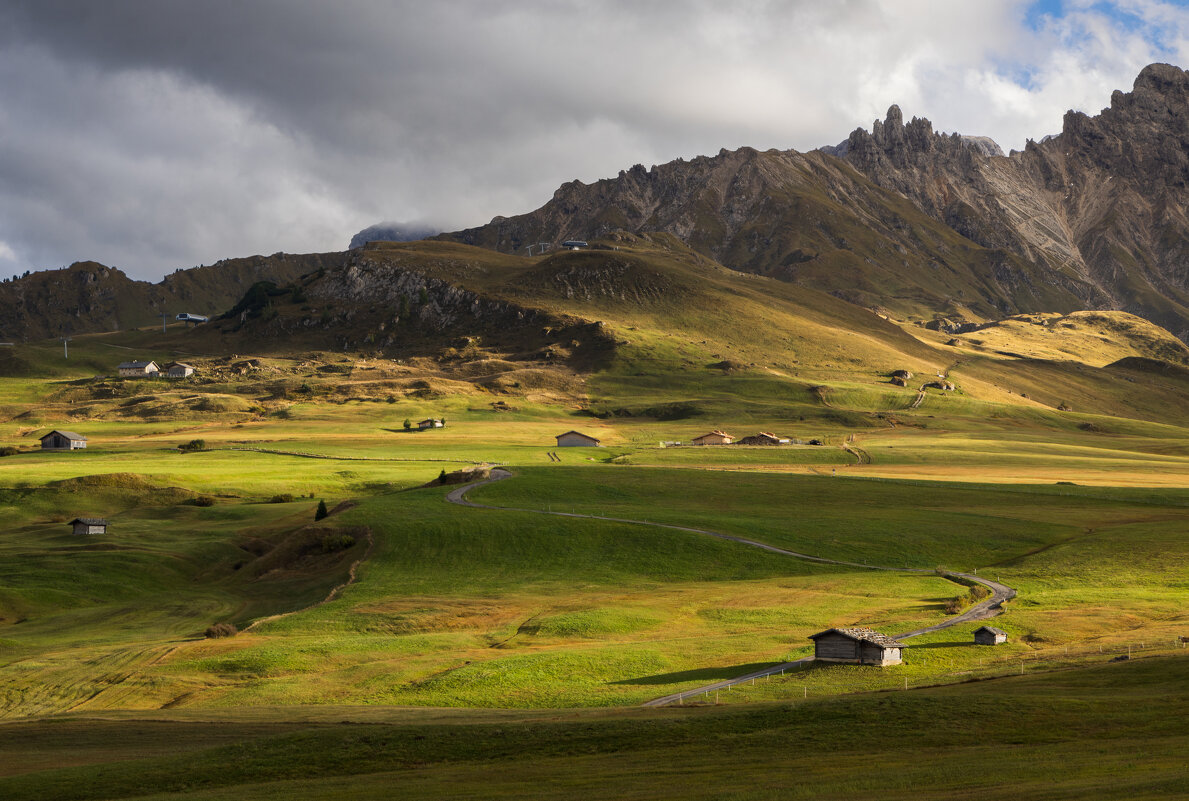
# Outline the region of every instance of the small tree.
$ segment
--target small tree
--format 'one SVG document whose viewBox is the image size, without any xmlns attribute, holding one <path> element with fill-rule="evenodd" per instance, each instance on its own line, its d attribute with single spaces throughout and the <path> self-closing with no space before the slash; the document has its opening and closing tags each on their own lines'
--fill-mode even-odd
<svg viewBox="0 0 1189 801">
<path fill-rule="evenodd" d="M 444 484 L 446 480 L 446 472 L 443 467 L 439 475 L 438 480 L 440 484 Z"/>
<path fill-rule="evenodd" d="M 329 513 L 324 499 L 319 501 L 319 504 L 315 513 L 315 521 L 321 520 L 328 516 Z"/>
<path fill-rule="evenodd" d="M 412 425 L 411 420 L 406 418 L 403 423 L 403 426 L 406 431 L 412 430 Z"/>
</svg>

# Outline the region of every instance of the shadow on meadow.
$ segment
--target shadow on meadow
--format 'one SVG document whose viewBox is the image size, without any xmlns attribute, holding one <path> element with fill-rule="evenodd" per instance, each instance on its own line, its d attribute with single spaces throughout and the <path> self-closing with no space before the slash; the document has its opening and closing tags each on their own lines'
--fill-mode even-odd
<svg viewBox="0 0 1189 801">
<path fill-rule="evenodd" d="M 663 685 L 691 681 L 705 681 L 710 682 L 729 679 L 765 668 L 778 663 L 770 662 L 763 662 L 724 666 L 666 673 L 620 680 L 612 683 L 618 685 Z"/>
</svg>

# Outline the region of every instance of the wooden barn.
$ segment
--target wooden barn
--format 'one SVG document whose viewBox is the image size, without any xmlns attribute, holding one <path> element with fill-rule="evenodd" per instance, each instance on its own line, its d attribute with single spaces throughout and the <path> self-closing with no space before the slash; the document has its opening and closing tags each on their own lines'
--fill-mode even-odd
<svg viewBox="0 0 1189 801">
<path fill-rule="evenodd" d="M 105 519 L 93 518 L 76 518 L 69 523 L 73 528 L 73 535 L 101 535 L 106 533 L 107 523 Z"/>
<path fill-rule="evenodd" d="M 428 418 L 418 422 L 416 427 L 420 430 L 424 430 L 434 428 L 441 428 L 445 425 L 444 420 L 436 418 Z"/>
<path fill-rule="evenodd" d="M 1007 633 L 999 629 L 988 626 L 983 626 L 974 631 L 974 640 L 976 644 L 983 645 L 995 645 L 1007 642 Z"/>
<path fill-rule="evenodd" d="M 78 433 L 60 430 L 54 430 L 40 438 L 42 450 L 51 451 L 82 449 L 87 447 L 87 438 Z"/>
<path fill-rule="evenodd" d="M 175 362 L 166 365 L 166 373 L 167 377 L 173 379 L 190 377 L 195 371 L 195 368 L 191 365 L 179 362 Z"/>
<path fill-rule="evenodd" d="M 850 628 L 834 628 L 809 636 L 815 642 L 815 661 L 886 666 L 902 663 L 902 643 L 886 635 L 866 627 L 852 627 Z"/>
<path fill-rule="evenodd" d="M 601 441 L 597 438 L 572 430 L 556 436 L 557 447 L 601 447 Z"/>
<path fill-rule="evenodd" d="M 788 438 L 783 438 L 769 432 L 760 432 L 758 433 L 741 439 L 738 444 L 745 445 L 751 445 L 774 446 L 790 444 L 791 440 Z"/>
<path fill-rule="evenodd" d="M 159 376 L 161 371 L 158 365 L 153 361 L 130 361 L 121 363 L 118 366 L 119 375 L 122 377 L 155 377 Z"/>
<path fill-rule="evenodd" d="M 729 445 L 734 441 L 734 437 L 720 430 L 715 430 L 697 437 L 691 439 L 691 444 L 697 446 L 720 445 Z"/>
</svg>

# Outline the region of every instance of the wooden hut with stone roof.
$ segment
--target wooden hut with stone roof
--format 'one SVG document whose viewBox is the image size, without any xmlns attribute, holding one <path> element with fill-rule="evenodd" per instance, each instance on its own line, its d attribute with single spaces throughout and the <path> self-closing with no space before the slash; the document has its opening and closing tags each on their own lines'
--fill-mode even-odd
<svg viewBox="0 0 1189 801">
<path fill-rule="evenodd" d="M 974 640 L 976 644 L 983 645 L 995 645 L 1007 642 L 1007 633 L 997 628 L 984 625 L 974 631 Z"/>
<path fill-rule="evenodd" d="M 891 637 L 866 627 L 852 627 L 848 628 L 834 628 L 809 636 L 815 642 L 815 661 L 884 666 L 900 664 L 903 644 Z"/>
</svg>

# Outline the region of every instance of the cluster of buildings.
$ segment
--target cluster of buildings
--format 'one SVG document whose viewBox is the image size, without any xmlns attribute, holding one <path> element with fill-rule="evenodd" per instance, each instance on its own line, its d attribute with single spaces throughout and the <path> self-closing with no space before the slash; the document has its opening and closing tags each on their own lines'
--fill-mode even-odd
<svg viewBox="0 0 1189 801">
<path fill-rule="evenodd" d="M 756 434 L 737 439 L 732 435 L 718 429 L 691 439 L 690 444 L 694 446 L 709 446 L 737 444 L 742 445 L 751 445 L 772 446 L 794 444 L 792 439 L 761 431 Z M 597 438 L 577 431 L 572 430 L 556 436 L 558 447 L 601 447 L 601 441 Z M 681 442 L 666 443 L 666 445 L 681 445 Z M 811 441 L 810 444 L 821 444 L 816 441 Z"/>
<path fill-rule="evenodd" d="M 814 659 L 819 662 L 883 666 L 901 664 L 904 644 L 894 638 L 867 627 L 850 627 L 846 628 L 833 628 L 809 636 L 814 643 Z M 973 632 L 974 642 L 979 645 L 997 645 L 1007 642 L 1007 634 L 1000 629 L 984 625 Z"/>
<path fill-rule="evenodd" d="M 185 378 L 194 374 L 195 368 L 191 365 L 181 362 L 170 362 L 163 367 L 159 366 L 153 361 L 127 361 L 119 364 L 117 369 L 120 377 L 138 378 L 158 378 L 164 376 L 170 378 Z"/>
</svg>

